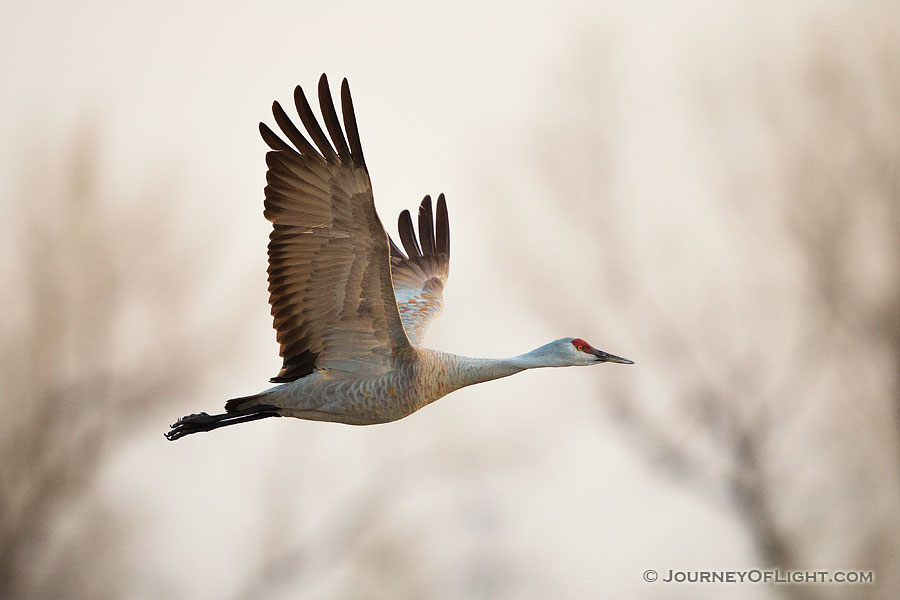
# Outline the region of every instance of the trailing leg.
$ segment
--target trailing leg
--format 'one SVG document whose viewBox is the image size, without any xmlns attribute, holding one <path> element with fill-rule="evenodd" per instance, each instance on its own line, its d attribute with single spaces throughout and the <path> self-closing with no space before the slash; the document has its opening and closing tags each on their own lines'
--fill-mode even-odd
<svg viewBox="0 0 900 600">
<path fill-rule="evenodd" d="M 188 415 L 181 418 L 174 424 L 170 426 L 171 430 L 165 433 L 166 439 L 173 441 L 190 434 L 209 431 L 225 426 L 247 422 L 270 417 L 281 417 L 278 407 L 270 405 L 257 405 L 216 415 L 210 415 L 204 412 Z"/>
</svg>

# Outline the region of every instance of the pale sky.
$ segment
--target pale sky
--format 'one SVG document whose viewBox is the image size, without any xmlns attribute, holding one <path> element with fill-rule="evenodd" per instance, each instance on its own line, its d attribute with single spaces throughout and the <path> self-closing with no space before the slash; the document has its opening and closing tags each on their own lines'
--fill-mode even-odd
<svg viewBox="0 0 900 600">
<path fill-rule="evenodd" d="M 579 77 L 584 50 L 607 62 L 615 117 L 608 127 L 620 172 L 613 194 L 637 207 L 621 218 L 633 253 L 653 253 L 664 236 L 701 236 L 695 253 L 725 253 L 731 243 L 703 217 L 721 209 L 709 186 L 694 181 L 709 159 L 700 145 L 688 146 L 693 84 L 701 75 L 726 80 L 736 57 L 757 45 L 791 50 L 791 38 L 803 23 L 846 3 L 796 2 L 784 9 L 781 2 L 567 2 L 552 3 L 293 2 L 19 3 L 5 8 L 0 24 L 0 137 L 0 195 L 4 204 L 15 197 L 15 174 L 34 145 L 68 145 L 80 123 L 99 127 L 105 188 L 128 198 L 157 178 L 168 179 L 179 200 L 171 221 L 184 233 L 193 227 L 210 240 L 207 261 L 216 274 L 199 302 L 248 302 L 246 345 L 235 364 L 216 366 L 199 396 L 183 399 L 182 412 L 217 411 L 225 399 L 262 390 L 279 365 L 265 294 L 264 145 L 257 132 L 257 121 L 273 122 L 269 106 L 276 97 L 288 106 L 294 84 L 311 90 L 325 71 L 334 88 L 348 76 L 380 215 L 391 233 L 399 210 L 414 207 L 425 193 L 448 195 L 454 246 L 446 310 L 427 340 L 434 347 L 476 356 L 516 355 L 557 337 L 580 334 L 599 347 L 637 360 L 633 369 L 546 370 L 459 392 L 403 422 L 368 429 L 279 419 L 166 444 L 162 431 L 178 414 L 161 415 L 111 461 L 96 492 L 133 516 L 138 531 L 128 548 L 142 566 L 132 598 L 156 598 L 178 579 L 187 598 L 228 598 L 266 557 L 265 539 L 310 543 L 312 565 L 327 556 L 330 510 L 376 494 L 381 505 L 353 556 L 398 543 L 427 582 L 440 581 L 447 597 L 491 597 L 491 583 L 467 581 L 470 572 L 521 579 L 538 589 L 499 588 L 526 597 L 583 598 L 602 588 L 610 598 L 719 598 L 721 588 L 664 589 L 641 581 L 642 570 L 677 568 L 758 568 L 746 532 L 730 512 L 652 470 L 624 444 L 612 424 L 585 419 L 605 380 L 620 390 L 640 376 L 639 341 L 615 326 L 615 315 L 586 314 L 600 308 L 568 296 L 569 286 L 545 292 L 560 315 L 536 316 L 517 283 L 533 266 L 501 260 L 492 232 L 520 226 L 505 248 L 515 258 L 518 244 L 531 240 L 575 279 L 585 264 L 552 216 L 557 200 L 529 185 L 537 132 L 553 130 L 554 111 L 566 111 L 564 82 Z M 349 563 L 315 565 L 329 575 L 304 578 L 304 595 L 288 584 L 277 597 L 325 598 L 349 591 Z M 730 598 L 772 598 L 761 585 L 727 589 Z M 676 210 L 667 195 L 675 182 L 683 201 Z M 606 330 L 568 331 L 557 326 L 595 327 L 610 322 Z M 197 573 L 216 573 L 213 582 L 197 579 Z M 509 210 L 528 215 L 502 222 Z"/>
</svg>

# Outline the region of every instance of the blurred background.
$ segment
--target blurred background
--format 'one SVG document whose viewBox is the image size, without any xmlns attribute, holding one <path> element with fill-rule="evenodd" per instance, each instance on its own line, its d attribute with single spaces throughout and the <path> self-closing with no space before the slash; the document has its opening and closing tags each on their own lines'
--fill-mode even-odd
<svg viewBox="0 0 900 600">
<path fill-rule="evenodd" d="M 900 9 L 891 1 L 662 1 L 460 2 L 431 6 L 418 2 L 127 3 L 89 0 L 7 4 L 0 25 L 0 249 L 0 598 L 739 598 L 892 598 L 900 583 Z M 513 356 L 561 336 L 577 336 L 638 363 L 632 367 L 537 371 L 460 391 L 398 423 L 364 428 L 289 420 L 264 421 L 168 443 L 161 434 L 181 414 L 219 411 L 227 398 L 259 392 L 280 365 L 265 292 L 268 224 L 262 217 L 265 147 L 256 130 L 276 98 L 289 105 L 294 84 L 313 88 L 321 72 L 349 78 L 380 215 L 393 234 L 397 214 L 429 194 L 448 194 L 454 257 L 443 316 L 430 331 L 429 346 L 472 356 Z M 875 571 L 874 585 L 663 584 L 643 582 L 642 571 L 756 569 Z"/>
</svg>

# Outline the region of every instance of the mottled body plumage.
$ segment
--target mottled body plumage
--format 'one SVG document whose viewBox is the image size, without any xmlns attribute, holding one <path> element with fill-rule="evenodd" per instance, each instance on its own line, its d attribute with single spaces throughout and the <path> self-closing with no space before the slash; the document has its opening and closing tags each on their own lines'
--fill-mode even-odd
<svg viewBox="0 0 900 600">
<path fill-rule="evenodd" d="M 277 386 L 265 392 L 265 403 L 280 407 L 280 415 L 306 419 L 364 425 L 388 422 L 402 418 L 460 388 L 514 374 L 526 368 L 513 363 L 514 359 L 475 359 L 419 347 L 395 369 L 382 374 L 365 377 L 334 370 L 319 370 L 297 381 Z M 258 398 L 251 396 L 249 402 L 259 402 Z"/>
</svg>

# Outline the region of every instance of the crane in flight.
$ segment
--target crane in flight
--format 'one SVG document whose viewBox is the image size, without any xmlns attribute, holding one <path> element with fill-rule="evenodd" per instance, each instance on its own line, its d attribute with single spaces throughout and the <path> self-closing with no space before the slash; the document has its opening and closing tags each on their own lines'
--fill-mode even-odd
<svg viewBox="0 0 900 600">
<path fill-rule="evenodd" d="M 633 364 L 630 360 L 598 350 L 581 338 L 561 338 L 516 357 L 496 359 L 469 358 L 422 347 L 427 327 L 443 308 L 442 292 L 449 273 L 450 241 L 447 205 L 442 193 L 433 207 L 431 196 L 425 196 L 418 210 L 418 237 L 409 210 L 399 216 L 399 235 L 403 250 L 388 236 L 376 212 L 370 180 L 363 153 L 347 79 L 341 85 L 342 129 L 325 74 L 318 83 L 318 100 L 328 135 L 322 130 L 301 87 L 294 88 L 294 103 L 307 136 L 301 132 L 276 100 L 272 113 L 287 142 L 261 122 L 259 131 L 268 147 L 264 216 L 273 224 L 268 247 L 269 300 L 283 363 L 269 390 L 227 401 L 224 414 L 193 413 L 178 420 L 165 435 L 169 440 L 234 424 L 281 416 L 358 425 L 378 424 L 398 420 L 460 388 L 536 368 L 595 365 L 606 362 Z"/>
</svg>

